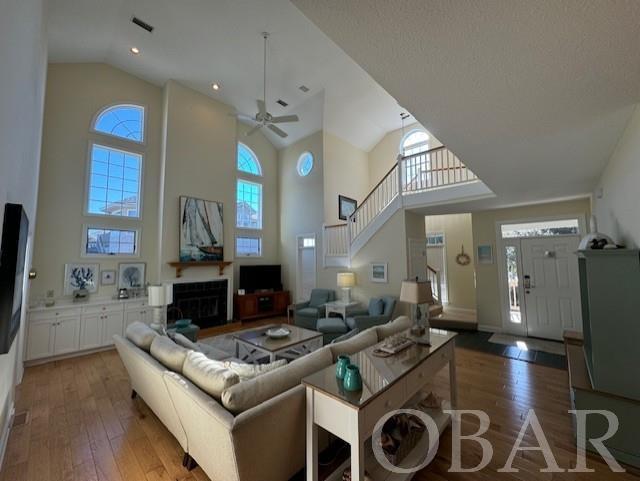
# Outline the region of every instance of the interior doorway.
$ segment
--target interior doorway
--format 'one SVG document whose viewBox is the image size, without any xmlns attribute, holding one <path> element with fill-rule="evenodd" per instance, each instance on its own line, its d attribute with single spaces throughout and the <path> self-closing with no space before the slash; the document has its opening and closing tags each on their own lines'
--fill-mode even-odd
<svg viewBox="0 0 640 481">
<path fill-rule="evenodd" d="M 433 290 L 435 295 L 439 299 L 441 304 L 448 303 L 447 259 L 446 246 L 446 238 L 444 232 L 428 232 L 426 244 L 427 250 L 427 269 L 429 278 L 434 286 Z"/>
<path fill-rule="evenodd" d="M 298 250 L 297 254 L 296 287 L 296 297 L 298 302 L 306 301 L 310 298 L 311 292 L 316 286 L 317 280 L 316 234 L 297 235 L 297 242 Z"/>
<path fill-rule="evenodd" d="M 499 241 L 498 252 L 501 286 L 501 297 L 503 301 L 503 325 L 506 331 L 515 334 L 557 340 L 562 340 L 563 330 L 581 330 L 580 294 L 577 256 L 575 254 L 579 243 L 583 222 L 579 216 L 572 218 L 529 221 L 514 223 L 499 223 L 498 227 Z"/>
</svg>

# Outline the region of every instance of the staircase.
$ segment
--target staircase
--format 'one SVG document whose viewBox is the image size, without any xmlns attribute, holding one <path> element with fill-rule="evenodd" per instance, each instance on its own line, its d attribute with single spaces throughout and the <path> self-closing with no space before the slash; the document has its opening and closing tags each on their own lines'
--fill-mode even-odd
<svg viewBox="0 0 640 481">
<path fill-rule="evenodd" d="M 444 146 L 400 158 L 390 171 L 380 180 L 345 223 L 323 226 L 323 249 L 325 267 L 350 267 L 351 259 L 398 210 L 405 208 L 418 208 L 432 205 L 477 199 L 494 195 L 492 191 L 448 149 Z"/>
</svg>

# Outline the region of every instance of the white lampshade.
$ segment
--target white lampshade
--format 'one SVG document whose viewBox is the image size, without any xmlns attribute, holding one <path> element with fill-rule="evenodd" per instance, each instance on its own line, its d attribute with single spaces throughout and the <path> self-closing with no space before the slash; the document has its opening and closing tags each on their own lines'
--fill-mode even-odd
<svg viewBox="0 0 640 481">
<path fill-rule="evenodd" d="M 173 286 L 169 284 L 170 285 L 159 285 L 149 286 L 148 291 L 148 302 L 149 306 L 156 307 L 163 307 L 173 303 Z"/>
<path fill-rule="evenodd" d="M 412 304 L 425 304 L 433 302 L 433 298 L 430 281 L 419 282 L 417 281 L 403 281 L 401 286 L 400 301 Z"/>
<path fill-rule="evenodd" d="M 337 283 L 338 287 L 345 288 L 350 288 L 356 286 L 356 277 L 354 272 L 350 272 L 337 273 Z"/>
</svg>

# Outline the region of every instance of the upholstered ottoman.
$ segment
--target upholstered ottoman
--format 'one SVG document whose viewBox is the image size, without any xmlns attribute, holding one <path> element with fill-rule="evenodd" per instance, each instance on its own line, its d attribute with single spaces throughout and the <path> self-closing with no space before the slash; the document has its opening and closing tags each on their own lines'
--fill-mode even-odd
<svg viewBox="0 0 640 481">
<path fill-rule="evenodd" d="M 316 330 L 323 334 L 323 345 L 329 344 L 333 340 L 348 332 L 348 328 L 344 321 L 339 317 L 327 317 L 318 319 L 316 325 Z"/>
<path fill-rule="evenodd" d="M 185 326 L 179 326 L 175 324 L 170 324 L 172 325 L 167 326 L 167 332 L 175 332 L 181 334 L 193 342 L 197 342 L 198 334 L 200 329 L 198 325 L 193 324 L 189 324 Z"/>
</svg>

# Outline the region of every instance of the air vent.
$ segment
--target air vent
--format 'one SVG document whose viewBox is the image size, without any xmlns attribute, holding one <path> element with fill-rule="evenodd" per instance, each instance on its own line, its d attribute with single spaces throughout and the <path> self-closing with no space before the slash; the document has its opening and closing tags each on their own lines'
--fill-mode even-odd
<svg viewBox="0 0 640 481">
<path fill-rule="evenodd" d="M 305 85 L 301 85 L 298 89 L 305 93 L 309 92 L 310 89 L 306 86 Z"/>
<path fill-rule="evenodd" d="M 275 102 L 277 103 L 283 107 L 287 107 L 289 104 L 281 99 L 279 99 Z"/>
<path fill-rule="evenodd" d="M 143 29 L 150 33 L 153 32 L 154 28 L 153 26 L 134 16 L 131 21 Z"/>
</svg>

